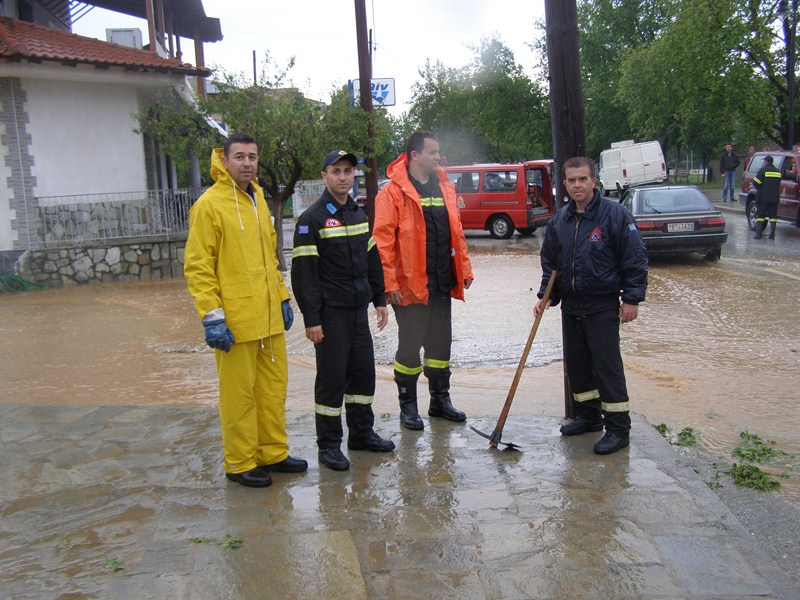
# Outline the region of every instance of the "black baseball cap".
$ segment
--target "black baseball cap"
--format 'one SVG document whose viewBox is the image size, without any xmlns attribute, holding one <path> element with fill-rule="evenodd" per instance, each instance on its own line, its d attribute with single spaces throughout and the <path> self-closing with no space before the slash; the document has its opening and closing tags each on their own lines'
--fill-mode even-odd
<svg viewBox="0 0 800 600">
<path fill-rule="evenodd" d="M 771 155 L 767 155 L 766 157 L 765 155 L 764 162 L 771 164 L 773 164 L 774 161 L 772 156 Z"/>
<path fill-rule="evenodd" d="M 323 158 L 322 169 L 324 171 L 326 167 L 341 160 L 348 160 L 353 166 L 357 166 L 358 162 L 357 158 L 355 155 L 344 150 L 336 150 L 329 153 Z"/>
</svg>

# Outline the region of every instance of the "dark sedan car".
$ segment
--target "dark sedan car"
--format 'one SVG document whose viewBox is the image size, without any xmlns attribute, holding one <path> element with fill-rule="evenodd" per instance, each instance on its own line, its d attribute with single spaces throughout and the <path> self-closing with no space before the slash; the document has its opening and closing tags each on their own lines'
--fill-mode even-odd
<svg viewBox="0 0 800 600">
<path fill-rule="evenodd" d="M 720 212 L 697 187 L 688 185 L 674 185 L 631 188 L 625 192 L 619 202 L 633 214 L 649 254 L 672 254 L 695 253 L 705 254 L 708 260 L 715 261 L 720 258 L 722 245 L 726 242 L 725 221 Z"/>
</svg>

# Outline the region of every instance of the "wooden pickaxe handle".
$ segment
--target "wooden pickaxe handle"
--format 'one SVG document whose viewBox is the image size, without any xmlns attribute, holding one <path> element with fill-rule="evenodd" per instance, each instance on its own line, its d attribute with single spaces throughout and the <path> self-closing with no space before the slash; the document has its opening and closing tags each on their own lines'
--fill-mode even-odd
<svg viewBox="0 0 800 600">
<path fill-rule="evenodd" d="M 533 324 L 522 355 L 502 410 L 493 433 L 490 439 L 490 446 L 496 448 L 501 438 L 503 429 L 520 380 L 521 376 L 542 317 L 544 313 L 546 303 L 549 301 L 552 290 L 556 280 L 557 273 L 554 269 L 551 273 L 543 298 L 540 301 L 542 309 L 536 317 Z"/>
</svg>

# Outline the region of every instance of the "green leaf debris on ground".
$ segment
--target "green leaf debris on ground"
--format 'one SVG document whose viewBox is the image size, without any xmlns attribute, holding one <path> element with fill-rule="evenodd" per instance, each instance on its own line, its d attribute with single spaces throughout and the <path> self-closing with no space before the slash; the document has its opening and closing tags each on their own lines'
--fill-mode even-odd
<svg viewBox="0 0 800 600">
<path fill-rule="evenodd" d="M 239 537 L 235 537 L 227 533 L 225 541 L 219 544 L 222 548 L 227 549 L 236 549 L 241 547 L 244 542 L 243 538 Z"/>
<path fill-rule="evenodd" d="M 761 470 L 758 466 L 749 464 L 734 464 L 730 472 L 736 484 L 757 491 L 770 491 L 780 488 L 780 483 L 771 477 L 771 475 Z"/>
<path fill-rule="evenodd" d="M 115 558 L 108 560 L 105 564 L 104 562 L 104 567 L 109 568 L 114 574 L 120 571 L 125 570 L 125 566 L 122 562 Z"/>
<path fill-rule="evenodd" d="M 665 439 L 669 440 L 671 429 L 666 424 L 662 423 L 660 424 L 655 426 L 655 428 Z"/>
<path fill-rule="evenodd" d="M 697 433 L 692 427 L 686 427 L 678 433 L 677 438 L 675 445 L 682 446 L 695 446 L 697 442 Z"/>
<path fill-rule="evenodd" d="M 775 441 L 765 442 L 757 435 L 745 431 L 740 433 L 740 437 L 742 441 L 739 446 L 733 450 L 733 456 L 748 461 L 762 464 L 780 459 L 790 458 L 794 455 L 774 448 Z"/>
<path fill-rule="evenodd" d="M 785 467 L 792 471 L 791 466 L 786 464 L 787 460 L 792 458 L 796 455 L 774 448 L 775 442 L 762 440 L 758 435 L 745 431 L 740 433 L 741 442 L 732 452 L 733 456 L 749 463 L 779 463 L 780 467 Z M 755 465 L 744 463 L 740 465 L 734 464 L 730 472 L 737 484 L 757 491 L 770 491 L 780 488 L 780 483 L 774 478 L 789 478 L 787 473 L 767 473 Z"/>
<path fill-rule="evenodd" d="M 697 442 L 697 438 L 698 432 L 690 427 L 685 427 L 673 439 L 672 430 L 668 425 L 662 423 L 654 427 L 671 445 L 686 446 L 695 446 Z"/>
</svg>

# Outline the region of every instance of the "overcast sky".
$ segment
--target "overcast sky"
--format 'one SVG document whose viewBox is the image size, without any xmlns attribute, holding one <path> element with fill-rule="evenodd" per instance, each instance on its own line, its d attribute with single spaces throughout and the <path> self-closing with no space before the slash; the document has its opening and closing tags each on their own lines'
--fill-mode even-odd
<svg viewBox="0 0 800 600">
<path fill-rule="evenodd" d="M 350 0 L 202 0 L 206 15 L 220 19 L 224 40 L 205 44 L 206 66 L 219 66 L 230 72 L 242 72 L 252 78 L 252 52 L 256 51 L 259 64 L 267 50 L 279 65 L 285 65 L 292 55 L 297 61 L 290 74 L 292 83 L 310 97 L 327 102 L 331 89 L 358 77 L 354 2 Z M 516 59 L 530 76 L 539 66 L 528 46 L 538 34 L 533 21 L 544 18 L 543 0 L 405 0 L 401 2 L 385 0 L 366 0 L 368 27 L 373 29 L 373 78 L 395 78 L 397 105 L 394 111 L 406 110 L 410 101 L 410 90 L 426 60 L 441 60 L 446 66 L 455 67 L 466 65 L 472 55 L 467 46 L 478 44 L 482 38 L 495 35 L 513 50 Z M 147 22 L 95 8 L 73 26 L 74 33 L 105 39 L 105 28 L 139 27 L 147 44 Z M 185 61 L 194 63 L 194 46 L 187 41 L 181 41 Z"/>
</svg>

